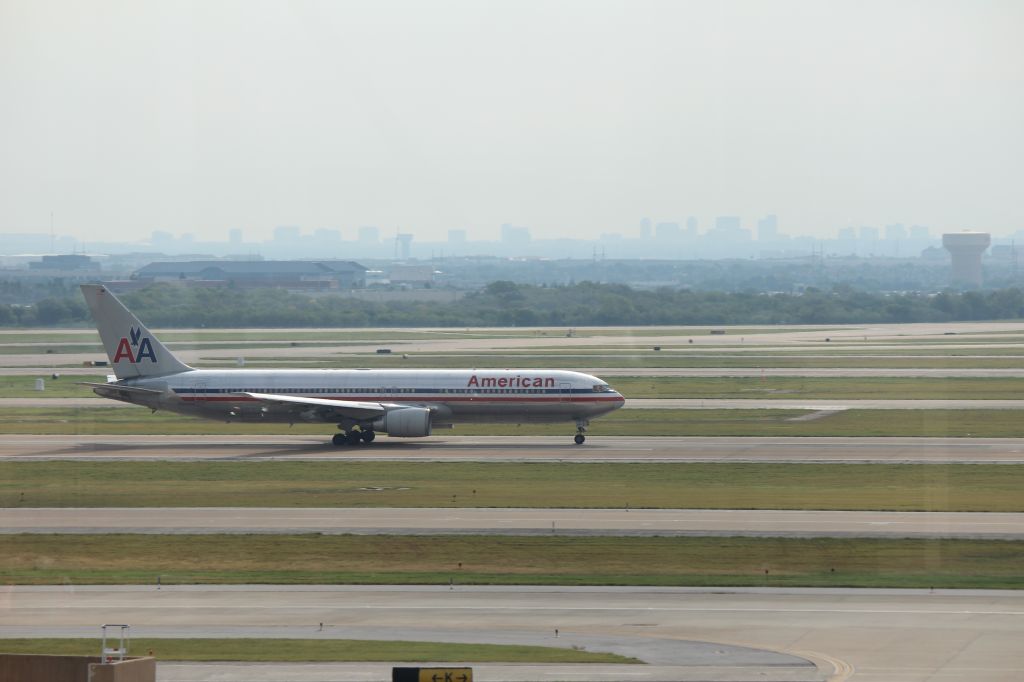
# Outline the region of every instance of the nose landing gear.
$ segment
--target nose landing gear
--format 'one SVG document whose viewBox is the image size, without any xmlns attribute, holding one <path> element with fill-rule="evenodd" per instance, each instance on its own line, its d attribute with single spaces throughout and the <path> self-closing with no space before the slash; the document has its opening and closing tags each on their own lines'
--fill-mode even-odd
<svg viewBox="0 0 1024 682">
<path fill-rule="evenodd" d="M 581 445 L 586 441 L 584 433 L 589 425 L 589 420 L 577 420 L 576 424 L 577 428 L 577 432 L 574 438 L 575 445 Z"/>
</svg>

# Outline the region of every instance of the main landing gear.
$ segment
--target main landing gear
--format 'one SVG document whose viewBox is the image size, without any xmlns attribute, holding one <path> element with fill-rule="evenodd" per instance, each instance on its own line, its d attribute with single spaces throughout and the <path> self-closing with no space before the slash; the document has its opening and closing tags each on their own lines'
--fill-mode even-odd
<svg viewBox="0 0 1024 682">
<path fill-rule="evenodd" d="M 576 424 L 577 428 L 577 432 L 574 438 L 575 445 L 581 445 L 586 441 L 584 433 L 589 425 L 589 421 L 585 420 L 577 420 Z"/>
<path fill-rule="evenodd" d="M 375 437 L 375 432 L 371 430 L 368 429 L 364 430 L 349 430 L 344 433 L 335 434 L 332 438 L 332 445 L 340 447 L 347 445 L 358 445 L 361 443 L 370 443 L 374 441 Z"/>
</svg>

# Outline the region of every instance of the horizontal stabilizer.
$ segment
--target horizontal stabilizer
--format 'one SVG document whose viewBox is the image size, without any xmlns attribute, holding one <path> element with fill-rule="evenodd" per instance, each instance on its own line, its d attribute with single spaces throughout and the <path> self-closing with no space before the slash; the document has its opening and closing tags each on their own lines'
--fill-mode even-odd
<svg viewBox="0 0 1024 682">
<path fill-rule="evenodd" d="M 80 385 L 102 390 L 105 389 L 131 392 L 141 394 L 160 394 L 164 392 L 161 390 L 137 387 L 114 383 L 103 383 L 81 382 L 76 382 L 76 385 Z"/>
</svg>

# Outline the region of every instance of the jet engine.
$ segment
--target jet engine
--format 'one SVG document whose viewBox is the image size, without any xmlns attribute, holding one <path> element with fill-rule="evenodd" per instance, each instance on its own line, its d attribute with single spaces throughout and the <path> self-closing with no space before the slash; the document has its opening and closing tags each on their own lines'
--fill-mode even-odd
<svg viewBox="0 0 1024 682">
<path fill-rule="evenodd" d="M 428 408 L 406 407 L 392 410 L 376 420 L 372 424 L 373 430 L 383 432 L 394 437 L 423 437 L 431 435 L 431 412 Z"/>
</svg>

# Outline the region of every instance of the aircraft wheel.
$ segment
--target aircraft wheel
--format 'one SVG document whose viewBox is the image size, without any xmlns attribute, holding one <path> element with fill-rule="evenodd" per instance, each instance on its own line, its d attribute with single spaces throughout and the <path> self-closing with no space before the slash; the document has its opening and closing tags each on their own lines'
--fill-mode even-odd
<svg viewBox="0 0 1024 682">
<path fill-rule="evenodd" d="M 371 430 L 361 431 L 361 437 L 363 442 L 368 443 L 372 443 L 375 439 L 375 432 Z"/>
<path fill-rule="evenodd" d="M 348 441 L 346 434 L 339 433 L 332 436 L 332 444 L 338 447 L 346 445 Z"/>
<path fill-rule="evenodd" d="M 345 434 L 346 442 L 350 445 L 357 445 L 361 443 L 361 436 L 360 432 L 356 431 L 351 431 Z"/>
<path fill-rule="evenodd" d="M 585 437 L 583 434 L 579 433 L 575 435 L 574 440 L 575 444 L 580 445 L 582 445 L 585 441 Z"/>
</svg>

